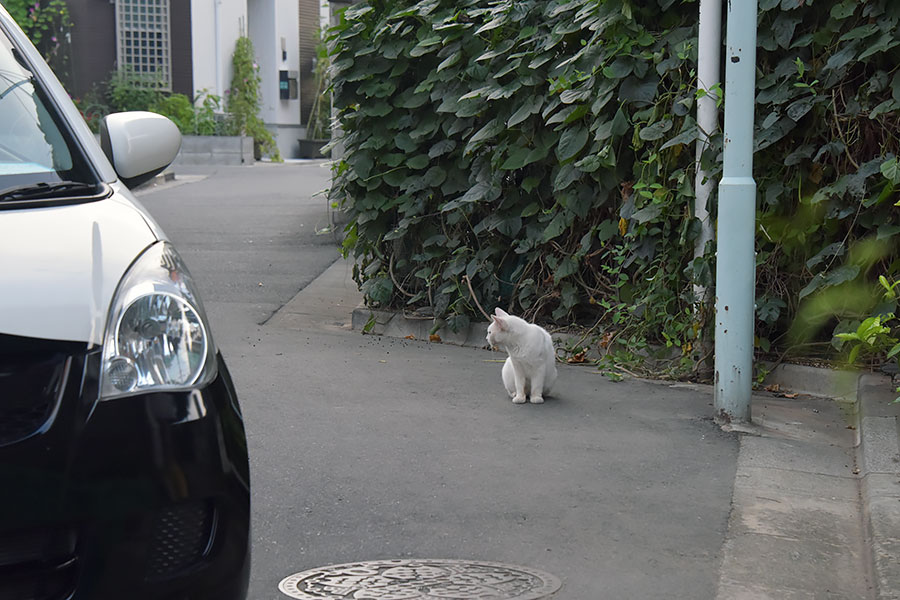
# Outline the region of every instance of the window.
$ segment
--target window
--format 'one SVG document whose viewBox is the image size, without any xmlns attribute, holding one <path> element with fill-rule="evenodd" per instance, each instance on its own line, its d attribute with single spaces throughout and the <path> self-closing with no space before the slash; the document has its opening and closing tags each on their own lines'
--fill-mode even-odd
<svg viewBox="0 0 900 600">
<path fill-rule="evenodd" d="M 171 91 L 172 82 L 171 69 L 170 6 L 169 0 L 116 0 L 117 45 L 118 67 L 120 71 L 134 76 L 139 83 L 145 86 L 167 91 Z"/>
</svg>

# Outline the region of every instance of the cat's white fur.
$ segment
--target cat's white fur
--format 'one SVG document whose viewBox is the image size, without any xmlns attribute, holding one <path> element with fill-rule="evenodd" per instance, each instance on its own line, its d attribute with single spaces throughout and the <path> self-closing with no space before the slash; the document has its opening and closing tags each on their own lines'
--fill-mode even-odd
<svg viewBox="0 0 900 600">
<path fill-rule="evenodd" d="M 487 331 L 487 343 L 505 351 L 509 354 L 502 369 L 503 382 L 514 403 L 525 403 L 527 397 L 531 403 L 543 403 L 544 395 L 549 393 L 557 377 L 557 371 L 554 347 L 549 333 L 541 327 L 509 314 L 497 307 Z"/>
</svg>

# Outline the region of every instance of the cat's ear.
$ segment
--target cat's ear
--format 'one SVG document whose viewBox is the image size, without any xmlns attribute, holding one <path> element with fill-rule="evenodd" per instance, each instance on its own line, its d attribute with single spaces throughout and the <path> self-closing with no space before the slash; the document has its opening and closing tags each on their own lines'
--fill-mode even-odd
<svg viewBox="0 0 900 600">
<path fill-rule="evenodd" d="M 495 307 L 495 312 L 496 316 L 503 318 L 505 318 L 509 316 L 509 314 L 504 311 L 499 307 Z"/>
<path fill-rule="evenodd" d="M 502 330 L 506 329 L 506 324 L 503 318 L 497 315 L 491 315 L 492 320 L 494 324 L 498 327 L 498 329 Z"/>
</svg>

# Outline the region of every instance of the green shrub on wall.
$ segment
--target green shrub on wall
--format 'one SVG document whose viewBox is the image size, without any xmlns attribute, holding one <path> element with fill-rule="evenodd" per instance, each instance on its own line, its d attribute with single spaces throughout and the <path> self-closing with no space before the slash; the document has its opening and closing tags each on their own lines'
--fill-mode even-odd
<svg viewBox="0 0 900 600">
<path fill-rule="evenodd" d="M 273 160 L 280 161 L 281 157 L 274 139 L 259 117 L 260 101 L 260 78 L 251 40 L 247 37 L 242 37 L 237 40 L 233 58 L 233 73 L 231 87 L 227 93 L 227 110 L 233 116 L 235 130 L 241 134 L 253 137 L 260 154 L 270 156 Z"/>
<path fill-rule="evenodd" d="M 69 75 L 69 32 L 72 25 L 67 3 L 63 0 L 3 0 L 3 5 L 20 26 L 54 71 L 61 81 L 67 82 Z"/>
<path fill-rule="evenodd" d="M 452 326 L 464 326 L 476 312 L 465 277 L 488 310 L 499 305 L 536 320 L 590 325 L 602 320 L 611 337 L 633 350 L 652 340 L 682 349 L 687 363 L 705 326 L 705 310 L 694 311 L 693 284 L 712 285 L 713 247 L 695 261 L 692 247 L 700 225 L 692 215 L 694 170 L 697 2 L 661 0 L 640 3 L 629 0 L 424 0 L 418 3 L 372 0 L 348 8 L 331 34 L 334 100 L 345 135 L 346 158 L 337 164 L 331 197 L 352 212 L 345 248 L 361 259 L 356 277 L 369 304 L 396 308 L 427 306 Z M 759 199 L 759 344 L 780 343 L 799 309 L 798 300 L 846 282 L 862 279 L 876 266 L 884 272 L 896 272 L 897 196 L 889 165 L 898 148 L 898 5 L 887 0 L 856 1 L 761 0 L 756 165 Z M 871 238 L 884 242 L 885 251 L 865 267 L 846 264 L 856 240 Z M 704 160 L 716 178 L 723 141 L 718 131 Z"/>
</svg>

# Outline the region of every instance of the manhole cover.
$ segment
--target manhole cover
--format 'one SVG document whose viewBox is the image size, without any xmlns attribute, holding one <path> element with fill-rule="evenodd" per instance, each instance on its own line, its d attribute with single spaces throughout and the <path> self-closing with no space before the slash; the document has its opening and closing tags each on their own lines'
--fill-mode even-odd
<svg viewBox="0 0 900 600">
<path fill-rule="evenodd" d="M 558 590 L 561 584 L 557 577 L 526 567 L 490 562 L 434 559 L 435 560 L 411 559 L 373 561 L 335 565 L 305 571 L 288 577 L 280 582 L 278 589 L 289 597 L 304 600 L 344 600 L 350 598 L 372 600 L 537 600 L 546 598 Z"/>
</svg>

